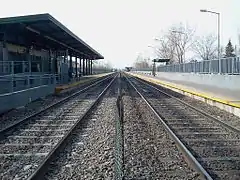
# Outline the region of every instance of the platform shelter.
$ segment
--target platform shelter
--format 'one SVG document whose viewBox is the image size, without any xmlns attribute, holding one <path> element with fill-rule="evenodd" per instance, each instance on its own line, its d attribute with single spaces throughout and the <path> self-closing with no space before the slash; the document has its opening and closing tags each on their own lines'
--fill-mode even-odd
<svg viewBox="0 0 240 180">
<path fill-rule="evenodd" d="M 0 18 L 0 96 L 0 101 L 7 100 L 14 94 L 18 94 L 18 101 L 20 98 L 26 99 L 27 95 L 23 97 L 19 95 L 23 93 L 29 94 L 34 88 L 34 93 L 37 96 L 31 97 L 31 100 L 43 95 L 51 93 L 54 89 L 57 83 L 61 84 L 69 82 L 72 79 L 87 75 L 91 75 L 93 71 L 93 61 L 99 59 L 105 58 L 52 16 L 49 14 L 37 14 L 35 15 L 20 16 L 14 17 Z"/>
</svg>

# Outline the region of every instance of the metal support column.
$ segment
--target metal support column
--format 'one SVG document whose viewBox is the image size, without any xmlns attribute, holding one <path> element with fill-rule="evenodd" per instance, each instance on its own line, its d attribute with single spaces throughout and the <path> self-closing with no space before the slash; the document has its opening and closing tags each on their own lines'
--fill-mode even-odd
<svg viewBox="0 0 240 180">
<path fill-rule="evenodd" d="M 89 75 L 91 75 L 91 60 L 89 60 L 89 64 L 88 68 L 89 72 Z"/>
<path fill-rule="evenodd" d="M 30 51 L 28 48 L 25 55 L 26 55 L 26 58 L 28 62 L 29 74 L 31 74 L 31 68 L 32 70 L 31 64 L 31 60 Z"/>
<path fill-rule="evenodd" d="M 0 72 L 3 73 L 4 71 L 3 72 L 4 67 L 3 56 L 3 42 L 0 42 L 0 63 L 1 61 L 0 66 Z M 0 35 L 1 35 L 1 34 L 0 33 Z"/>
<path fill-rule="evenodd" d="M 92 69 L 93 65 L 92 59 L 90 63 L 91 63 L 91 76 L 93 73 Z"/>
<path fill-rule="evenodd" d="M 83 76 L 85 76 L 85 59 L 83 59 Z"/>
<path fill-rule="evenodd" d="M 88 74 L 88 59 L 86 59 L 86 65 L 85 70 L 87 76 Z"/>
<path fill-rule="evenodd" d="M 87 59 L 85 59 L 85 69 L 84 72 L 85 70 L 85 75 L 87 75 Z"/>
<path fill-rule="evenodd" d="M 69 73 L 71 79 L 72 77 L 73 68 L 72 63 L 72 55 L 70 54 L 69 67 Z"/>
<path fill-rule="evenodd" d="M 79 77 L 78 76 L 77 63 L 77 55 L 75 58 L 75 78 Z"/>
<path fill-rule="evenodd" d="M 0 59 L 1 60 L 3 61 L 2 66 L 3 64 L 3 71 L 5 69 L 6 72 L 6 69 L 4 68 L 11 66 L 12 65 L 7 64 L 8 58 L 8 50 L 6 46 L 6 31 L 3 35 L 2 48 L 1 46 L 2 50 L 1 51 L 2 55 L 2 59 Z M 13 74 L 15 73 L 11 70 L 11 74 Z M 10 69 L 14 69 L 14 66 L 13 68 L 11 67 Z"/>
<path fill-rule="evenodd" d="M 88 68 L 87 66 L 88 75 L 90 75 L 89 66 L 90 68 L 90 60 L 88 58 Z"/>
<path fill-rule="evenodd" d="M 90 75 L 90 58 L 88 61 L 88 75 Z"/>
<path fill-rule="evenodd" d="M 79 67 L 80 65 L 79 69 L 80 73 L 79 71 L 79 77 L 83 76 L 82 75 L 82 60 L 80 56 L 79 60 L 80 62 L 78 63 L 80 63 Z"/>
<path fill-rule="evenodd" d="M 87 72 L 84 74 L 88 75 L 88 59 L 86 59 L 86 63 L 84 64 L 86 64 L 85 68 L 85 72 Z"/>
<path fill-rule="evenodd" d="M 155 76 L 156 74 L 156 64 L 154 60 L 153 66 L 152 75 Z"/>
<path fill-rule="evenodd" d="M 88 64 L 87 67 L 87 71 L 89 76 L 89 58 L 87 64 Z"/>
<path fill-rule="evenodd" d="M 65 52 L 64 58 L 64 62 L 67 63 L 68 61 L 68 57 L 69 53 L 68 52 L 68 48 Z"/>
</svg>

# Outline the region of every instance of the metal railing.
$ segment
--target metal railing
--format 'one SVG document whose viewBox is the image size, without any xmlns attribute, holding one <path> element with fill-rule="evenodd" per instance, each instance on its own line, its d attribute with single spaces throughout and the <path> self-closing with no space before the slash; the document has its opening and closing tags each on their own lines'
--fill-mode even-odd
<svg viewBox="0 0 240 180">
<path fill-rule="evenodd" d="M 231 74 L 240 74 L 240 58 L 238 57 L 234 57 L 232 58 L 223 58 L 220 60 L 221 66 L 221 70 L 219 70 L 219 60 L 208 60 L 196 62 L 192 62 L 179 64 L 175 64 L 162 66 L 158 66 L 157 68 L 157 72 L 172 72 L 191 73 L 211 73 Z"/>
<path fill-rule="evenodd" d="M 49 67 L 49 61 L 0 61 L 0 75 L 16 74 L 23 73 L 39 72 L 44 73 L 42 72 L 49 73 L 49 69 L 52 67 Z"/>
<path fill-rule="evenodd" d="M 216 74 L 220 74 L 218 73 L 225 74 L 240 74 L 240 57 L 235 57 L 231 58 L 223 58 L 220 60 L 221 64 L 221 71 L 219 71 L 219 59 L 201 61 L 197 61 L 186 63 L 179 64 L 175 64 L 159 66 L 156 69 L 157 72 L 174 72 L 187 73 L 191 73 Z M 151 67 L 147 68 L 134 68 L 133 71 L 153 71 L 153 68 Z"/>
<path fill-rule="evenodd" d="M 10 93 L 23 90 L 30 88 L 37 87 L 45 85 L 52 85 L 56 84 L 56 75 L 52 74 L 33 75 L 24 75 L 18 74 L 16 75 L 10 75 L 0 76 L 0 94 Z"/>
<path fill-rule="evenodd" d="M 49 61 L 37 61 L 34 60 L 30 61 L 0 61 L 0 94 L 9 93 L 19 91 L 30 88 L 44 85 L 59 84 L 63 84 L 67 83 L 71 80 L 67 71 L 67 69 L 65 73 L 64 71 L 59 74 L 55 74 L 51 73 L 51 64 L 49 64 Z M 110 69 L 104 68 L 93 67 L 93 73 L 96 74 L 108 72 L 110 72 Z M 79 74 L 79 70 L 78 68 L 78 72 Z M 75 77 L 75 75 L 72 76 Z"/>
</svg>

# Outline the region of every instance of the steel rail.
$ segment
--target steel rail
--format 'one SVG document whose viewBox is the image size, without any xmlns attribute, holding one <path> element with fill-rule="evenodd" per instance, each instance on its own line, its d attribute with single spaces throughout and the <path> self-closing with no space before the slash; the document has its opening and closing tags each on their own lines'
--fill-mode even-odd
<svg viewBox="0 0 240 180">
<path fill-rule="evenodd" d="M 156 86 L 160 86 L 158 85 L 151 85 L 154 83 L 147 82 L 141 79 L 131 76 L 132 77 L 146 85 L 147 85 L 164 94 L 171 98 L 172 98 L 185 105 L 196 111 L 209 118 L 213 120 L 221 125 L 226 128 L 228 128 L 228 129 L 237 133 L 240 134 L 240 129 L 239 129 L 228 124 L 219 119 L 208 113 L 187 103 L 180 99 L 161 90 L 156 87 Z"/>
<path fill-rule="evenodd" d="M 112 74 L 108 76 L 107 77 L 96 82 L 94 80 L 94 83 L 84 88 L 79 91 L 72 94 L 60 100 L 55 103 L 50 105 L 45 108 L 34 113 L 15 122 L 6 127 L 1 130 L 0 131 L 0 139 L 2 139 L 5 135 L 6 132 L 12 129 L 23 122 L 25 122 L 36 116 L 53 108 L 59 105 L 64 103 L 72 98 L 73 98 L 83 92 L 84 92 L 90 88 L 94 86 L 111 78 L 112 78 L 113 75 Z"/>
<path fill-rule="evenodd" d="M 95 107 L 101 100 L 103 96 L 104 96 L 106 92 L 111 86 L 116 79 L 116 77 L 119 75 L 117 74 L 111 81 L 98 96 L 97 98 L 86 111 L 77 121 L 67 132 L 64 136 L 44 159 L 42 163 L 38 167 L 30 176 L 28 179 L 29 180 L 37 180 L 44 179 L 43 177 L 46 172 L 46 171 L 48 168 L 48 166 L 58 153 L 66 144 L 73 131 L 76 129 L 81 121 L 88 116 Z"/>
<path fill-rule="evenodd" d="M 164 121 L 160 116 L 159 114 L 144 96 L 138 90 L 128 78 L 126 75 L 124 75 L 127 80 L 129 83 L 143 100 L 156 116 L 157 117 L 159 121 L 158 122 L 162 124 L 171 137 L 176 143 L 177 146 L 183 154 L 184 157 L 188 164 L 197 171 L 200 175 L 201 179 L 212 180 L 214 179 L 209 175 L 209 174 L 196 159 L 188 149 L 175 134 L 170 128 Z"/>
</svg>

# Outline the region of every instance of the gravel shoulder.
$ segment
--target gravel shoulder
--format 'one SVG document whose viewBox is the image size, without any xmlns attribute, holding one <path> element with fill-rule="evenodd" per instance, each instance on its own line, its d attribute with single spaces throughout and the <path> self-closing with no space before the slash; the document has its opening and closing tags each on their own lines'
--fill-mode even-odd
<svg viewBox="0 0 240 180">
<path fill-rule="evenodd" d="M 125 179 L 198 179 L 198 175 L 196 172 L 189 168 L 187 164 L 184 160 L 182 154 L 178 150 L 174 142 L 170 138 L 163 128 L 157 121 L 156 117 L 151 111 L 132 89 L 131 89 L 125 85 L 125 95 L 123 96 L 124 110 L 124 174 Z"/>
</svg>

